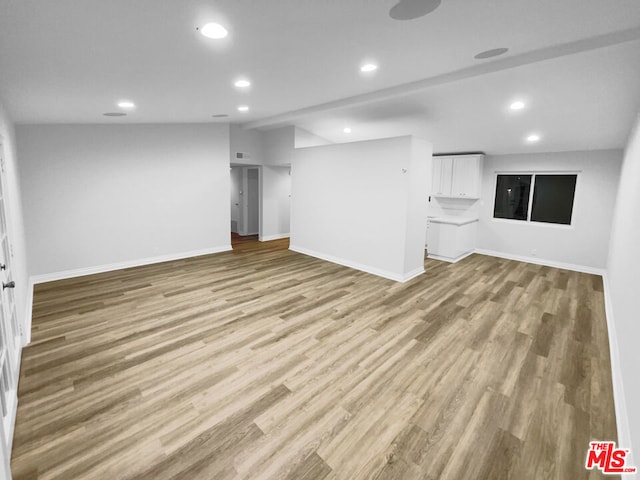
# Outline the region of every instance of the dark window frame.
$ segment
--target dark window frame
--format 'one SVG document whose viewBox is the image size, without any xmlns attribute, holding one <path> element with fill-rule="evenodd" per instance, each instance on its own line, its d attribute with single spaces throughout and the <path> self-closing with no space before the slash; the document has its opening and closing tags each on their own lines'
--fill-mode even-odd
<svg viewBox="0 0 640 480">
<path fill-rule="evenodd" d="M 493 194 L 494 198 L 492 216 L 492 220 L 511 222 L 540 225 L 565 228 L 572 228 L 574 224 L 574 217 L 576 202 L 576 197 L 578 190 L 580 171 L 499 171 L 495 173 Z M 532 220 L 533 204 L 537 176 L 575 176 L 575 181 L 570 212 L 570 223 L 558 223 L 551 221 L 540 221 Z M 529 195 L 527 203 L 527 214 L 525 219 L 502 217 L 496 216 L 496 207 L 498 200 L 498 188 L 500 176 L 531 176 L 531 181 L 529 187 Z"/>
</svg>

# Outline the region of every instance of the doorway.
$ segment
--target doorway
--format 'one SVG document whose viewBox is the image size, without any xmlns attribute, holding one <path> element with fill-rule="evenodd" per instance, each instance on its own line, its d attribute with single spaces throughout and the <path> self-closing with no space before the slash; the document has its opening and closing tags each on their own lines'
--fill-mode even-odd
<svg viewBox="0 0 640 480">
<path fill-rule="evenodd" d="M 247 221 L 246 226 L 247 235 L 259 235 L 259 203 L 260 199 L 259 182 L 259 168 L 246 168 L 246 200 L 245 204 Z"/>
<path fill-rule="evenodd" d="M 237 165 L 232 164 L 230 171 L 230 215 L 231 223 L 230 228 L 233 245 L 234 239 L 246 241 L 253 240 L 257 241 L 260 234 L 261 196 L 261 172 L 259 166 Z"/>
</svg>

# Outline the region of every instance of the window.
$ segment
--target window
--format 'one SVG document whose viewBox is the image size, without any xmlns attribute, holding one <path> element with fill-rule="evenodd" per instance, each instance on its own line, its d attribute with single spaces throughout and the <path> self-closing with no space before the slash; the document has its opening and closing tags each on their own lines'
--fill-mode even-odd
<svg viewBox="0 0 640 480">
<path fill-rule="evenodd" d="M 525 221 L 570 225 L 571 223 L 577 177 L 575 174 L 500 174 L 497 176 L 494 212 L 494 218 L 498 218 Z"/>
<path fill-rule="evenodd" d="M 495 205 L 494 210 L 494 218 L 500 218 L 522 220 L 527 220 L 528 216 L 528 208 L 532 175 L 498 175 L 497 181 Z"/>
</svg>

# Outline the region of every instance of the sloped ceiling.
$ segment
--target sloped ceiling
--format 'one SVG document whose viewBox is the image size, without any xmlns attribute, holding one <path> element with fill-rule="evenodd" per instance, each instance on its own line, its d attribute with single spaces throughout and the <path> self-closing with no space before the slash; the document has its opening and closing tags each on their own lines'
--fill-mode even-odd
<svg viewBox="0 0 640 480">
<path fill-rule="evenodd" d="M 482 150 L 493 153 L 572 150 L 622 147 L 640 105 L 640 90 L 635 86 L 640 75 L 640 10 L 636 1 L 558 0 L 444 0 L 434 12 L 414 20 L 400 21 L 389 18 L 389 11 L 398 1 L 224 0 L 220 1 L 172 0 L 0 0 L 0 98 L 17 123 L 130 123 L 233 122 L 264 129 L 293 124 L 335 142 L 411 133 L 433 140 L 436 151 Z M 228 27 L 229 37 L 218 42 L 202 37 L 195 28 L 213 20 Z M 103 113 L 118 110 L 114 103 L 124 98 L 133 100 L 138 107 L 125 117 L 104 117 Z M 509 47 L 507 55 L 485 60 L 474 59 L 476 53 L 498 47 Z M 515 116 L 505 108 L 515 97 L 526 99 L 529 107 Z M 233 81 L 241 76 L 251 78 L 252 86 L 246 93 L 233 87 Z M 361 75 L 358 67 L 365 61 L 375 61 L 380 68 L 371 75 Z M 522 137 L 535 130 L 543 137 L 537 145 L 526 145 Z M 241 104 L 250 105 L 250 111 L 242 114 L 235 109 Z M 347 137 L 342 130 L 348 124 L 353 132 Z"/>
</svg>

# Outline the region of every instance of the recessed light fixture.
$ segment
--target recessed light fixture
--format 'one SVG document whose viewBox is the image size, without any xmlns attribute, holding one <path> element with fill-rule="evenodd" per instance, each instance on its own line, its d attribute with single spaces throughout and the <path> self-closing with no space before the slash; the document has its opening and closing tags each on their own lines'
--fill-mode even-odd
<svg viewBox="0 0 640 480">
<path fill-rule="evenodd" d="M 245 112 L 249 111 L 249 106 L 245 105 L 242 105 L 237 107 L 237 110 L 241 112 Z"/>
<path fill-rule="evenodd" d="M 361 66 L 360 69 L 361 72 L 366 73 L 372 72 L 378 69 L 378 65 L 372 63 L 368 63 Z"/>
<path fill-rule="evenodd" d="M 537 134 L 530 134 L 530 135 L 526 137 L 526 141 L 530 143 L 534 143 L 540 140 L 540 136 Z"/>
<path fill-rule="evenodd" d="M 343 132 L 348 134 L 352 132 L 352 129 L 349 127 L 345 127 L 343 130 Z"/>
<path fill-rule="evenodd" d="M 220 39 L 224 38 L 228 35 L 228 31 L 221 25 L 217 23 L 211 22 L 201 27 L 202 28 L 197 28 L 203 36 L 213 39 Z"/>
<path fill-rule="evenodd" d="M 119 117 L 126 116 L 127 114 L 123 112 L 107 112 L 102 114 L 105 116 L 112 117 Z"/>
<path fill-rule="evenodd" d="M 479 53 L 474 56 L 475 59 L 484 59 L 493 57 L 505 54 L 508 50 L 508 48 L 497 48 L 485 51 Z"/>
<path fill-rule="evenodd" d="M 250 86 L 251 86 L 251 82 L 249 80 L 245 79 L 240 79 L 234 82 L 234 86 L 240 88 L 246 88 Z"/>
<path fill-rule="evenodd" d="M 133 102 L 126 100 L 122 100 L 117 103 L 117 106 L 120 108 L 127 109 L 131 109 L 135 108 L 135 104 Z"/>
<path fill-rule="evenodd" d="M 524 109 L 526 106 L 526 104 L 522 101 L 515 101 L 511 103 L 509 107 L 510 109 L 515 111 Z"/>
</svg>

